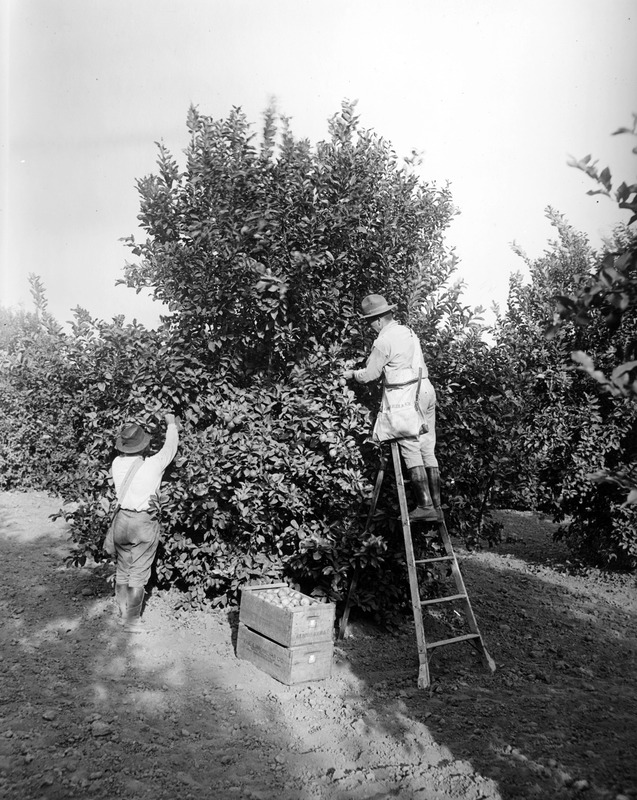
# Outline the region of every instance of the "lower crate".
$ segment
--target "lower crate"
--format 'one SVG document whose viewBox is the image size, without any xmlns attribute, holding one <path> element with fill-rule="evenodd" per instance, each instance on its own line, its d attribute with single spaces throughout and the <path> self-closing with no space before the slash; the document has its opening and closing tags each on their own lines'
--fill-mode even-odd
<svg viewBox="0 0 637 800">
<path fill-rule="evenodd" d="M 288 685 L 324 679 L 330 677 L 333 654 L 333 641 L 327 641 L 290 647 L 284 647 L 240 623 L 238 633 L 236 654 L 239 658 L 247 660 L 282 683 Z"/>
</svg>

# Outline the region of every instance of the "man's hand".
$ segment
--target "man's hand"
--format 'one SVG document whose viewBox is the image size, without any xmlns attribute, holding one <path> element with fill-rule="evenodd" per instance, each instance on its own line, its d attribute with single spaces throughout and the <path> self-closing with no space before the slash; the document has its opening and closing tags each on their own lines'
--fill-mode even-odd
<svg viewBox="0 0 637 800">
<path fill-rule="evenodd" d="M 178 431 L 182 431 L 182 423 L 180 417 L 173 414 L 167 413 L 165 416 L 165 420 L 167 425 L 172 424 L 176 425 Z"/>
<path fill-rule="evenodd" d="M 342 376 L 345 380 L 349 380 L 353 378 L 354 374 L 354 370 L 349 369 L 344 371 L 343 370 Z"/>
</svg>

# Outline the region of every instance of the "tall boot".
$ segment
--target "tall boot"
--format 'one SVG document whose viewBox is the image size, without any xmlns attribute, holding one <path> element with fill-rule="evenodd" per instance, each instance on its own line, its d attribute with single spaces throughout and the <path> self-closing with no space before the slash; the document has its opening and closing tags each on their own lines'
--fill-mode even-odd
<svg viewBox="0 0 637 800">
<path fill-rule="evenodd" d="M 115 588 L 115 595 L 118 618 L 119 622 L 124 622 L 126 618 L 128 589 L 128 585 L 124 584 L 116 583 Z"/>
<path fill-rule="evenodd" d="M 438 467 L 426 467 L 426 471 L 429 490 L 433 505 L 437 512 L 439 519 L 442 519 L 440 488 L 440 473 Z"/>
<path fill-rule="evenodd" d="M 408 469 L 410 478 L 417 501 L 417 506 L 409 515 L 410 521 L 438 521 L 438 515 L 433 506 L 432 499 L 429 492 L 429 488 L 426 471 L 423 465 Z"/>
<path fill-rule="evenodd" d="M 145 632 L 146 628 L 141 619 L 141 615 L 144 597 L 144 587 L 129 587 L 127 589 L 127 605 L 124 629 L 128 632 Z"/>
</svg>

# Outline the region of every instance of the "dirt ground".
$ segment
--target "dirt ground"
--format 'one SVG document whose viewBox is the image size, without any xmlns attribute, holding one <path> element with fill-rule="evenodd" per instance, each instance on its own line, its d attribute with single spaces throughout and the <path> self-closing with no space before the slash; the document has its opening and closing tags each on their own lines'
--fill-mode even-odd
<svg viewBox="0 0 637 800">
<path fill-rule="evenodd" d="M 550 539 L 552 526 L 527 514 L 503 512 L 507 542 L 494 550 L 471 554 L 457 548 L 463 574 L 485 642 L 498 667 L 491 675 L 466 642 L 438 649 L 430 664 L 433 684 L 428 691 L 416 688 L 417 658 L 413 625 L 407 622 L 394 636 L 353 620 L 347 639 L 336 643 L 332 677 L 315 683 L 286 687 L 235 656 L 237 612 L 178 612 L 172 594 L 151 593 L 145 616 L 157 629 L 146 635 L 125 634 L 115 622 L 109 568 L 66 569 L 62 562 L 70 546 L 63 522 L 48 519 L 59 503 L 42 493 L 0 493 L 0 551 L 2 555 L 0 694 L 0 796 L 9 800 L 43 800 L 69 798 L 180 800 L 236 799 L 257 800 L 486 799 L 637 798 L 637 689 L 635 684 L 637 595 L 634 576 L 572 571 L 565 550 Z"/>
</svg>

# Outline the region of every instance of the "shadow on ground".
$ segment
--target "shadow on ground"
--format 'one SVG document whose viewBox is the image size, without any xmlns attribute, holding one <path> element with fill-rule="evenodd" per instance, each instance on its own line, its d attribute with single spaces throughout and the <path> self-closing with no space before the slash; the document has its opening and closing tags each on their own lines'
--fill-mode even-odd
<svg viewBox="0 0 637 800">
<path fill-rule="evenodd" d="M 261 684 L 248 691 L 246 671 L 251 665 L 236 665 L 223 615 L 198 615 L 195 641 L 189 618 L 148 612 L 149 620 L 158 628 L 150 635 L 126 634 L 113 617 L 112 592 L 103 569 L 67 569 L 60 565 L 68 549 L 64 535 L 19 535 L 19 521 L 3 519 L 0 543 L 7 572 L 3 587 L 1 640 L 2 704 L 0 708 L 0 794 L 10 800 L 82 797 L 171 799 L 234 797 L 298 799 L 298 775 L 309 769 L 324 774 L 328 769 L 314 763 L 314 754 L 300 754 L 285 725 L 280 698 Z"/>
<path fill-rule="evenodd" d="M 613 587 L 600 578 L 592 592 L 586 578 L 565 575 L 552 569 L 564 565 L 567 555 L 562 546 L 547 540 L 545 556 L 537 535 L 539 523 L 531 517 L 534 534 L 530 541 L 513 538 L 500 551 L 460 555 L 464 578 L 485 643 L 498 668 L 491 676 L 470 644 L 458 643 L 435 650 L 430 665 L 432 683 L 428 690 L 416 689 L 417 657 L 414 624 L 407 624 L 393 637 L 353 625 L 353 636 L 338 644 L 350 668 L 368 685 L 370 707 L 383 708 L 391 696 L 403 697 L 403 715 L 426 723 L 436 740 L 449 748 L 457 759 L 467 759 L 483 775 L 496 781 L 503 798 L 568 798 L 587 789 L 587 797 L 637 796 L 637 688 L 635 684 L 637 604 L 634 591 L 620 584 L 620 598 L 633 598 L 628 608 L 614 596 Z M 440 623 L 425 617 L 428 641 L 462 633 L 450 627 L 441 635 Z M 516 556 L 532 553 L 531 565 Z"/>
<path fill-rule="evenodd" d="M 103 570 L 59 567 L 68 545 L 59 529 L 46 535 L 12 536 L 32 523 L 16 516 L 3 526 L 1 541 L 6 573 L 2 600 L 2 695 L 0 741 L 0 792 L 10 800 L 125 797 L 155 800 L 237 798 L 249 800 L 379 800 L 484 800 L 576 797 L 585 789 L 589 798 L 614 800 L 619 792 L 637 797 L 634 759 L 636 696 L 634 680 L 636 604 L 619 603 L 602 581 L 592 589 L 585 579 L 557 573 L 538 557 L 530 565 L 511 552 L 460 554 L 463 573 L 486 644 L 499 669 L 491 676 L 467 643 L 438 649 L 431 664 L 432 686 L 418 690 L 415 636 L 410 622 L 392 635 L 352 622 L 352 636 L 337 644 L 333 676 L 326 681 L 287 688 L 234 655 L 235 612 L 177 612 L 168 595 L 154 594 L 146 615 L 158 631 L 144 638 L 124 633 L 113 620 L 112 592 Z M 447 623 L 428 619 L 428 635 L 439 635 L 430 628 Z"/>
</svg>

